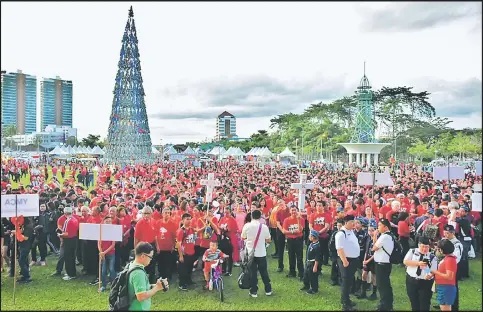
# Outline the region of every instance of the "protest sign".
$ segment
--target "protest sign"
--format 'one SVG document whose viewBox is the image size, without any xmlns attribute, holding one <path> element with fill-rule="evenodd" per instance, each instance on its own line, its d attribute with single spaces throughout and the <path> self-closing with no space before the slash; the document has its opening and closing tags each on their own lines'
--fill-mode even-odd
<svg viewBox="0 0 483 312">
<path fill-rule="evenodd" d="M 83 223 L 79 223 L 79 239 L 88 240 L 100 240 L 102 235 L 102 241 L 122 241 L 122 235 L 123 237 L 122 229 L 122 225 L 106 224 L 99 224 Z M 101 225 L 102 227 L 102 234 L 101 231 Z"/>
<path fill-rule="evenodd" d="M 389 172 L 378 173 L 366 172 L 359 172 L 357 176 L 357 185 L 367 186 L 371 185 L 382 186 L 393 186 L 394 184 Z M 374 175 L 375 177 L 375 181 L 373 181 Z"/>
<path fill-rule="evenodd" d="M 472 194 L 472 211 L 475 211 L 482 212 L 482 193 L 476 193 Z"/>
<path fill-rule="evenodd" d="M 1 195 L 1 217 L 10 218 L 10 217 L 21 216 L 28 217 L 35 216 L 39 216 L 39 194 L 22 194 L 14 195 L 10 194 L 8 195 Z"/>
<path fill-rule="evenodd" d="M 457 179 L 464 179 L 465 177 L 465 168 L 461 166 L 456 166 L 454 167 L 434 167 L 433 170 L 433 176 L 434 180 L 448 180 L 448 177 L 450 180 Z"/>
</svg>

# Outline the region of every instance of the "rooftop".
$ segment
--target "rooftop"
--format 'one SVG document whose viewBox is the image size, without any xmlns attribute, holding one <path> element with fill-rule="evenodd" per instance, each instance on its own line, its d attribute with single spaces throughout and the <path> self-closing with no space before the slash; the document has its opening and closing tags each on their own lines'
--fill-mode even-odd
<svg viewBox="0 0 483 312">
<path fill-rule="evenodd" d="M 225 111 L 219 115 L 218 118 L 225 117 L 236 117 L 230 113 L 226 111 Z"/>
</svg>

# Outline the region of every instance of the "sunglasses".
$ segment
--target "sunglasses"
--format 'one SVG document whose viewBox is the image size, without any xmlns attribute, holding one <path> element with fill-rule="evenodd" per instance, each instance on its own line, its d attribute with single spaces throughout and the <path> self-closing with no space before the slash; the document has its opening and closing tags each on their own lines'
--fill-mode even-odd
<svg viewBox="0 0 483 312">
<path fill-rule="evenodd" d="M 154 259 L 152 258 L 154 257 L 147 254 L 143 254 L 146 256 L 151 260 Z"/>
</svg>

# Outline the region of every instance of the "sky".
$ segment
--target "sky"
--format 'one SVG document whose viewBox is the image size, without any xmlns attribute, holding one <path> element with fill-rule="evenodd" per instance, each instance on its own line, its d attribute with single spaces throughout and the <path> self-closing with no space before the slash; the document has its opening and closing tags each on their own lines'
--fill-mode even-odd
<svg viewBox="0 0 483 312">
<path fill-rule="evenodd" d="M 453 128 L 482 127 L 482 4 L 478 2 L 415 2 L 409 3 L 253 2 L 223 3 L 205 2 L 135 3 L 133 7 L 138 38 L 146 105 L 153 144 L 180 143 L 212 139 L 215 135 L 216 116 L 226 110 L 237 117 L 237 136 L 248 137 L 259 129 L 269 130 L 270 118 L 289 112 L 300 113 L 312 103 L 327 102 L 353 94 L 363 74 L 363 64 L 366 60 L 366 74 L 375 90 L 382 87 L 413 86 L 415 92 L 428 91 L 437 116 L 451 118 Z M 1 2 L 1 70 L 21 71 L 38 77 L 38 116 L 40 111 L 40 78 L 60 78 L 73 81 L 73 126 L 77 128 L 80 139 L 90 134 L 106 137 L 112 105 L 114 84 L 124 28 L 127 20 L 130 3 L 84 2 Z"/>
</svg>

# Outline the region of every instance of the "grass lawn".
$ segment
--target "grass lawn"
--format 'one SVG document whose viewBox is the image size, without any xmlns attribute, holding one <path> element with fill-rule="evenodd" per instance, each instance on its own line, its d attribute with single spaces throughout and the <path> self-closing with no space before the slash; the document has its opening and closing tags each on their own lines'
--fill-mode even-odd
<svg viewBox="0 0 483 312">
<path fill-rule="evenodd" d="M 201 289 L 203 282 L 202 274 L 198 271 L 193 274 L 193 279 L 197 283 L 193 290 L 182 292 L 177 289 L 177 278 L 172 279 L 170 292 L 165 293 L 159 292 L 153 299 L 152 310 L 294 310 L 340 310 L 340 287 L 328 285 L 330 271 L 330 267 L 324 267 L 324 272 L 320 279 L 320 289 L 319 294 L 311 296 L 299 291 L 302 284 L 298 279 L 286 278 L 287 271 L 280 273 L 276 273 L 277 263 L 276 259 L 269 259 L 269 272 L 274 293 L 271 297 L 265 297 L 263 290 L 263 284 L 259 278 L 259 298 L 249 298 L 247 290 L 242 290 L 238 288 L 236 281 L 240 268 L 234 268 L 234 276 L 225 278 L 225 303 L 220 303 L 216 292 L 208 292 Z M 97 294 L 97 286 L 87 285 L 93 277 L 80 277 L 71 281 L 64 281 L 59 277 L 49 276 L 55 271 L 56 257 L 48 257 L 48 267 L 33 267 L 31 272 L 33 283 L 26 285 L 17 285 L 16 300 L 16 305 L 13 304 L 13 279 L 8 277 L 8 273 L 2 274 L 1 301 L 1 310 L 108 310 L 108 292 Z M 471 278 L 460 283 L 460 310 L 482 310 L 481 288 L 482 288 L 481 258 L 470 261 Z M 394 310 L 410 310 L 410 305 L 406 292 L 404 268 L 394 266 L 391 278 L 395 301 Z M 359 300 L 353 297 L 358 310 L 374 311 L 377 305 L 377 301 Z M 288 257 L 285 253 L 285 266 L 288 267 Z M 28 179 L 22 179 L 21 183 L 28 184 Z M 435 305 L 435 295 L 432 301 Z M 267 253 L 271 254 L 272 250 Z"/>
<path fill-rule="evenodd" d="M 192 274 L 196 285 L 187 292 L 177 290 L 177 278 L 173 279 L 170 290 L 166 293 L 160 292 L 154 296 L 152 310 L 287 310 L 340 310 L 340 287 L 328 285 L 330 268 L 326 266 L 320 280 L 320 289 L 319 294 L 311 296 L 299 291 L 302 284 L 298 279 L 286 277 L 287 272 L 277 273 L 277 261 L 269 258 L 269 273 L 274 291 L 272 297 L 265 297 L 263 290 L 263 283 L 259 279 L 259 298 L 249 298 L 247 290 L 242 290 L 238 288 L 236 281 L 240 268 L 234 268 L 234 273 L 232 277 L 225 277 L 225 303 L 220 303 L 216 292 L 202 291 L 203 279 L 200 270 Z M 33 282 L 27 285 L 17 284 L 16 305 L 13 305 L 13 278 L 8 277 L 8 273 L 2 274 L 1 301 L 1 310 L 107 310 L 108 300 L 108 292 L 97 294 L 97 286 L 87 285 L 93 277 L 80 277 L 71 281 L 64 281 L 59 277 L 49 276 L 55 271 L 56 257 L 48 257 L 48 266 L 43 267 L 34 266 L 31 271 Z M 460 310 L 482 310 L 481 290 L 482 286 L 481 259 L 476 259 L 470 261 L 471 279 L 460 282 Z M 410 310 L 410 305 L 406 292 L 404 268 L 394 266 L 391 278 L 395 301 L 394 310 Z M 352 296 L 359 310 L 373 311 L 376 307 L 378 301 L 358 300 Z M 286 253 L 285 264 L 288 267 L 288 258 Z"/>
</svg>

